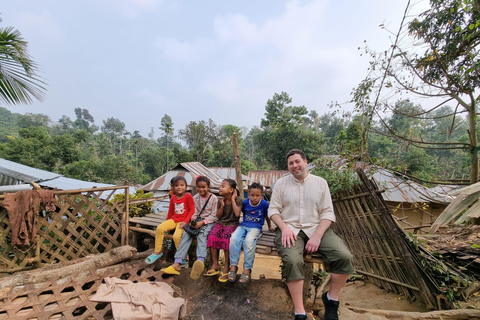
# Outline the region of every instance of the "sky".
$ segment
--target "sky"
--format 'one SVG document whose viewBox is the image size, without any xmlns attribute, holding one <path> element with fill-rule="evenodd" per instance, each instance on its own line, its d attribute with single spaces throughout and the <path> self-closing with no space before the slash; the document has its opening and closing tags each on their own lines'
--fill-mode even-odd
<svg viewBox="0 0 480 320">
<path fill-rule="evenodd" d="M 28 105 L 4 106 L 13 112 L 24 113 L 28 112 L 48 114 L 55 123 L 65 114 L 75 120 L 74 109 L 78 107 L 88 109 L 99 127 L 110 116 L 125 122 L 127 131 L 139 130 L 145 137 L 154 127 L 155 137 L 161 136 L 160 121 L 165 114 L 171 116 L 176 133 L 190 122 L 211 119 L 219 125 L 231 124 L 248 128 L 259 125 L 265 113 L 266 102 L 276 93 L 287 92 L 293 100 L 292 104 L 316 111 L 321 115 L 331 111 L 329 105 L 333 100 L 342 103 L 348 101 L 352 90 L 367 74 L 368 58 L 360 55 L 365 40 L 369 47 L 384 51 L 392 44 L 391 34 L 379 27 L 382 23 L 394 32 L 398 29 L 407 0 L 308 0 L 220 1 L 202 0 L 18 0 L 3 2 L 0 10 L 2 21 L 0 27 L 12 26 L 19 30 L 29 45 L 29 53 L 40 66 L 42 76 L 49 86 L 45 100 Z M 425 5 L 425 1 L 418 1 L 416 7 L 420 12 Z M 352 107 L 345 104 L 345 110 L 350 111 Z"/>
</svg>

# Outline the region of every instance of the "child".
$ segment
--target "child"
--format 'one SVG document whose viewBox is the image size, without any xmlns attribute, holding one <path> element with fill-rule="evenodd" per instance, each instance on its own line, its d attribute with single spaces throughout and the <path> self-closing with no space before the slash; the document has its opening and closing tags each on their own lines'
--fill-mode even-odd
<svg viewBox="0 0 480 320">
<path fill-rule="evenodd" d="M 256 243 L 258 239 L 262 234 L 262 229 L 266 218 L 268 227 L 271 231 L 275 231 L 271 226 L 271 222 L 267 215 L 269 204 L 263 198 L 263 185 L 256 183 L 252 183 L 249 187 L 248 198 L 243 201 L 242 211 L 244 215 L 243 221 L 231 236 L 229 249 L 230 253 L 230 261 L 231 265 L 228 277 L 229 281 L 234 282 L 236 278 L 241 250 L 243 243 L 244 257 L 244 269 L 239 281 L 243 283 L 248 282 L 251 276 L 251 271 L 255 256 Z"/>
<path fill-rule="evenodd" d="M 194 264 L 190 275 L 192 279 L 197 280 L 204 269 L 204 262 L 207 255 L 207 238 L 214 225 L 214 223 L 217 219 L 217 197 L 210 192 L 210 180 L 204 176 L 199 176 L 196 180 L 197 193 L 193 198 L 195 206 L 195 212 L 190 221 L 195 221 L 195 225 L 190 224 L 193 229 L 200 229 L 200 230 L 197 236 L 197 246 L 196 250 L 197 256 L 197 260 Z M 178 275 L 181 267 L 182 260 L 186 258 L 189 248 L 195 236 L 185 232 L 183 234 L 175 256 L 175 263 L 169 267 L 161 269 L 162 273 Z"/>
<path fill-rule="evenodd" d="M 167 220 L 159 225 L 156 230 L 155 245 L 155 252 L 146 258 L 146 263 L 151 264 L 163 256 L 162 248 L 164 233 L 171 230 L 175 230 L 173 238 L 176 248 L 178 248 L 183 232 L 183 228 L 186 223 L 189 223 L 192 216 L 195 210 L 192 194 L 186 193 L 187 185 L 186 178 L 179 176 L 172 178 L 172 183 L 174 194 L 171 198 L 167 216 Z"/>
<path fill-rule="evenodd" d="M 211 269 L 204 275 L 211 276 L 218 274 L 220 266 L 218 261 L 219 259 L 219 250 L 223 248 L 225 257 L 225 265 L 218 280 L 225 283 L 228 279 L 228 273 L 230 269 L 229 250 L 231 233 L 232 234 L 238 226 L 242 205 L 242 200 L 237 197 L 239 192 L 236 188 L 236 182 L 230 178 L 223 180 L 219 189 L 219 194 L 224 197 L 219 202 L 217 213 L 218 222 L 214 226 L 210 233 L 207 246 L 210 248 L 212 263 Z"/>
</svg>

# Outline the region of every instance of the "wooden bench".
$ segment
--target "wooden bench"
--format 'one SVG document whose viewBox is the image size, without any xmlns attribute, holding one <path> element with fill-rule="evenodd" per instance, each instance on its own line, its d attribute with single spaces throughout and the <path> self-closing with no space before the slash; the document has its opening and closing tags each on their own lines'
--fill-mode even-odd
<svg viewBox="0 0 480 320">
<path fill-rule="evenodd" d="M 155 237 L 155 231 L 158 225 L 165 221 L 167 215 L 161 214 L 151 214 L 141 217 L 134 217 L 129 219 L 129 229 L 137 233 L 143 233 L 148 234 Z M 274 244 L 275 232 L 264 230 L 262 235 L 257 241 L 256 253 L 267 255 L 274 255 L 278 256 L 275 243 Z M 316 253 L 312 254 L 306 254 L 304 257 L 304 261 L 306 262 L 323 264 L 323 259 L 320 254 Z M 165 234 L 165 238 L 172 239 L 172 234 Z"/>
</svg>

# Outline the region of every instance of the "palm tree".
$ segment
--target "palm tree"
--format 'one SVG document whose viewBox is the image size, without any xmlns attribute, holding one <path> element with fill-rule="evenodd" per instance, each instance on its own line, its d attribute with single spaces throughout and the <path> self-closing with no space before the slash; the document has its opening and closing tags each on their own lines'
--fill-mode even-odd
<svg viewBox="0 0 480 320">
<path fill-rule="evenodd" d="M 36 73 L 38 67 L 28 54 L 27 49 L 28 44 L 22 37 L 20 32 L 12 27 L 0 28 L 0 105 L 5 104 L 15 105 L 20 104 L 29 104 L 33 102 L 33 98 L 42 101 L 45 95 L 46 88 L 45 87 L 46 83 L 39 78 Z"/>
</svg>

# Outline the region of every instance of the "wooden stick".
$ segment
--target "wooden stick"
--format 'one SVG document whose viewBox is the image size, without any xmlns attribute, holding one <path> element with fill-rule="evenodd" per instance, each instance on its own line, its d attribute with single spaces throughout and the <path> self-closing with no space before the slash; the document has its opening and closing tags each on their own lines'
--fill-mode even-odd
<svg viewBox="0 0 480 320">
<path fill-rule="evenodd" d="M 398 311 L 382 310 L 368 309 L 353 307 L 347 307 L 352 311 L 363 314 L 368 313 L 385 317 L 388 319 L 397 320 L 409 319 L 414 320 L 430 319 L 449 320 L 459 320 L 480 319 L 480 310 L 470 309 L 459 309 L 436 311 L 421 313 L 423 312 L 412 312 Z"/>
<path fill-rule="evenodd" d="M 394 280 L 383 277 L 367 272 L 359 270 L 356 270 L 357 273 L 363 274 L 369 277 L 372 277 L 377 278 L 381 280 L 393 283 L 416 291 L 420 291 L 421 290 L 417 287 L 406 284 L 399 281 Z"/>
<path fill-rule="evenodd" d="M 239 151 L 238 138 L 236 133 L 234 133 L 232 138 L 234 150 L 234 159 L 236 175 L 237 185 L 239 189 L 242 194 L 238 196 L 243 197 L 244 189 L 241 171 L 241 163 Z"/>
</svg>

